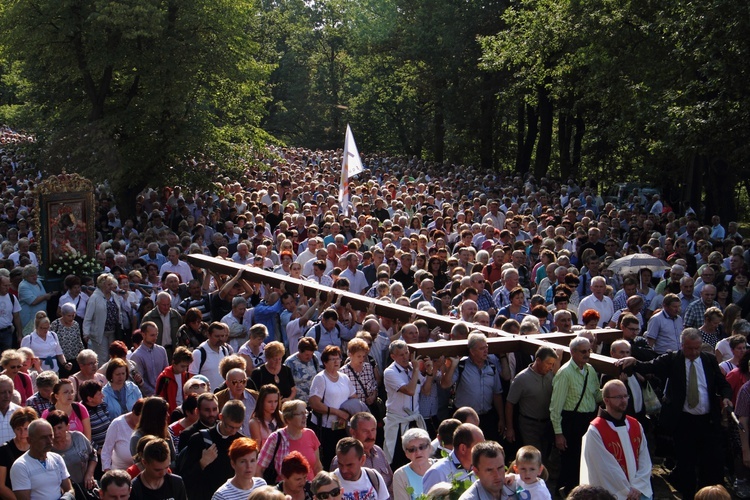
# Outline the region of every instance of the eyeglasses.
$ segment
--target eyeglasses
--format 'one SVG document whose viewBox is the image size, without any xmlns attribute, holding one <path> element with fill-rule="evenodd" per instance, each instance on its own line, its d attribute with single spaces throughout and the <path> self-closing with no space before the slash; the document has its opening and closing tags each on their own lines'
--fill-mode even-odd
<svg viewBox="0 0 750 500">
<path fill-rule="evenodd" d="M 626 394 L 627 395 L 610 396 L 605 398 L 609 399 L 624 400 L 631 398 L 630 397 L 630 396 Z"/>
<path fill-rule="evenodd" d="M 419 445 L 414 447 L 409 447 L 404 450 L 408 453 L 413 453 L 417 451 L 417 450 L 422 451 L 426 450 L 427 448 L 431 446 L 429 443 L 423 443 Z"/>
<path fill-rule="evenodd" d="M 305 416 L 305 417 L 310 414 L 310 412 L 306 410 L 302 412 L 296 412 L 292 413 L 292 416 Z"/>
<path fill-rule="evenodd" d="M 341 493 L 341 489 L 342 488 L 338 487 L 326 492 L 318 492 L 314 495 L 319 499 L 322 500 L 326 500 L 330 497 L 337 497 Z"/>
<path fill-rule="evenodd" d="M 232 384 L 237 385 L 244 385 L 247 383 L 247 379 L 243 379 L 239 380 L 235 380 L 229 382 Z"/>
</svg>

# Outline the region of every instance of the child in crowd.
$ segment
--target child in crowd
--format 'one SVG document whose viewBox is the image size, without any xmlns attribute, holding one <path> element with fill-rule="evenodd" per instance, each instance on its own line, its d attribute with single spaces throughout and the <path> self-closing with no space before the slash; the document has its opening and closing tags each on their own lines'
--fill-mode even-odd
<svg viewBox="0 0 750 500">
<path fill-rule="evenodd" d="M 515 474 L 511 473 L 507 474 L 505 478 L 506 485 L 511 487 L 515 493 L 515 497 L 519 500 L 551 500 L 551 496 L 545 482 L 541 477 L 544 470 L 541 453 L 538 449 L 532 446 L 524 446 L 518 450 L 515 461 L 511 465 L 512 469 Z"/>
</svg>

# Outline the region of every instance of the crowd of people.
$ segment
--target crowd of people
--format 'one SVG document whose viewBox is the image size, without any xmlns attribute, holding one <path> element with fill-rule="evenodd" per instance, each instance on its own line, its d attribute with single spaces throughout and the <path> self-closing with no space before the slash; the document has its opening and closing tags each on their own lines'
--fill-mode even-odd
<svg viewBox="0 0 750 500">
<path fill-rule="evenodd" d="M 728 469 L 735 496 L 750 499 L 750 445 L 744 431 L 750 424 L 750 380 L 748 268 L 750 243 L 730 221 L 725 229 L 716 215 L 705 225 L 693 210 L 678 215 L 656 195 L 646 198 L 635 189 L 621 206 L 604 201 L 591 183 L 482 172 L 469 167 L 374 155 L 363 159 L 366 170 L 349 182 L 350 204 L 341 207 L 338 197 L 341 152 L 277 148 L 254 164 L 242 179 L 220 179 L 207 191 L 167 187 L 145 190 L 125 218 L 105 184 L 96 188 L 96 257 L 103 271 L 95 276 L 65 276 L 62 291 L 48 291 L 40 250 L 43 243 L 30 222 L 39 215 L 33 190 L 41 175 L 22 151 L 29 138 L 5 128 L 0 130 L 0 164 L 4 178 L 0 191 L 0 443 L 0 498 L 44 499 L 71 498 L 365 500 L 451 498 L 459 491 L 462 500 L 501 498 L 653 498 L 652 458 L 672 469 L 670 481 L 685 498 L 730 498 L 721 486 Z M 227 276 L 188 264 L 186 255 L 202 254 L 330 287 L 333 292 L 310 299 L 243 278 L 242 271 Z M 423 320 L 403 321 L 343 305 L 340 290 L 453 318 L 451 331 L 432 328 Z M 570 334 L 569 361 L 561 349 L 543 345 L 532 356 L 524 351 L 490 354 L 485 330 L 500 335 Z M 464 340 L 468 356 L 419 357 L 411 344 Z M 611 271 L 614 260 L 637 253 L 664 260 L 670 265 Z M 598 373 L 589 362 L 592 352 L 615 358 L 620 376 Z M 595 331 L 606 326 L 622 330 L 622 339 L 601 343 Z M 733 408 L 743 427 L 725 423 L 721 410 Z"/>
</svg>

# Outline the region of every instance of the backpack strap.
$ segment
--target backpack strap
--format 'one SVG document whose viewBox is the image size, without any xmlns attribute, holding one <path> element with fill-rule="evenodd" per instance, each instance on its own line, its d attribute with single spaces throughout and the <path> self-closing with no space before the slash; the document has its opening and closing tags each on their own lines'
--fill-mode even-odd
<svg viewBox="0 0 750 500">
<path fill-rule="evenodd" d="M 167 377 L 163 376 L 158 379 L 158 381 L 157 386 L 156 386 L 154 395 L 161 396 L 163 395 L 166 396 L 166 391 L 167 387 L 169 384 L 169 378 Z"/>
<path fill-rule="evenodd" d="M 322 334 L 322 327 L 320 323 L 318 323 L 315 327 L 314 329 L 315 333 L 315 338 L 316 344 L 317 346 L 320 342 L 320 338 Z"/>
<path fill-rule="evenodd" d="M 368 479 L 378 495 L 380 494 L 379 487 L 380 487 L 380 483 L 376 473 L 373 469 L 366 467 L 362 467 L 366 474 Z"/>
<path fill-rule="evenodd" d="M 72 405 L 72 408 L 79 420 L 83 421 L 82 412 L 80 407 L 79 404 L 74 402 Z"/>
<path fill-rule="evenodd" d="M 204 347 L 200 345 L 197 349 L 201 354 L 201 360 L 199 364 L 198 373 L 196 374 L 201 374 L 202 370 L 203 367 L 206 361 L 207 353 Z"/>
</svg>

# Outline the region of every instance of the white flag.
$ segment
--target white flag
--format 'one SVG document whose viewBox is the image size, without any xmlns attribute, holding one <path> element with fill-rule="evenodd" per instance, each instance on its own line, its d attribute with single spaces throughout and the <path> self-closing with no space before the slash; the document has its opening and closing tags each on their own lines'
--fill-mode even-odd
<svg viewBox="0 0 750 500">
<path fill-rule="evenodd" d="M 347 123 L 344 151 L 342 164 L 348 168 L 348 176 L 355 176 L 364 170 L 361 160 L 350 126 Z"/>
<path fill-rule="evenodd" d="M 349 213 L 349 176 L 354 176 L 363 171 L 363 167 L 354 139 L 350 126 L 347 124 L 344 149 L 342 163 L 342 168 L 339 195 L 339 202 L 341 211 L 348 216 Z"/>
</svg>

